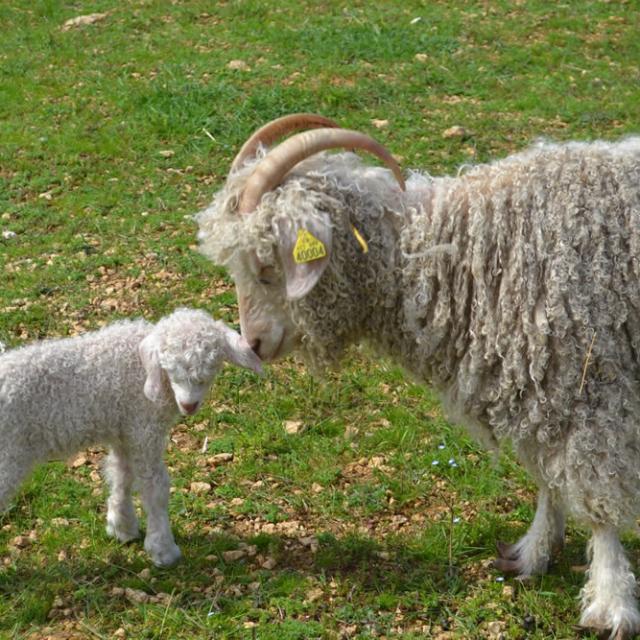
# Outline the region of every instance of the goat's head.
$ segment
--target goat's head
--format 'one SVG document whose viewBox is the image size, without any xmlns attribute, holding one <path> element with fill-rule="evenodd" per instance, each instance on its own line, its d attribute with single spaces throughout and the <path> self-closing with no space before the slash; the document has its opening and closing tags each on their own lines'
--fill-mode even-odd
<svg viewBox="0 0 640 640">
<path fill-rule="evenodd" d="M 158 322 L 154 329 L 140 344 L 139 353 L 147 375 L 144 388 L 145 396 L 155 402 L 164 402 L 169 388 L 182 415 L 195 413 L 205 396 L 213 379 L 226 361 L 261 373 L 261 362 L 244 338 L 222 322 L 216 321 L 202 310 L 179 309 Z"/>
<path fill-rule="evenodd" d="M 334 148 L 365 150 L 381 158 L 391 170 L 402 190 L 404 183 L 399 167 L 389 152 L 374 140 L 358 132 L 336 128 L 335 124 L 319 116 L 298 114 L 279 119 L 260 129 L 247 141 L 234 161 L 226 185 L 216 196 L 211 206 L 198 215 L 202 252 L 216 262 L 227 265 L 236 284 L 242 333 L 257 353 L 264 359 L 278 358 L 291 351 L 303 337 L 297 318 L 305 300 L 316 287 L 333 261 L 336 236 L 346 233 L 362 253 L 368 251 L 366 242 L 350 222 L 330 214 L 341 208 L 340 188 L 330 188 L 332 173 L 335 178 L 357 162 L 356 158 L 334 161 L 335 157 L 319 153 Z M 310 127 L 317 130 L 297 133 L 266 153 L 264 147 L 289 131 Z M 380 172 L 375 176 L 386 184 L 391 182 L 389 171 L 359 166 L 360 171 Z"/>
</svg>

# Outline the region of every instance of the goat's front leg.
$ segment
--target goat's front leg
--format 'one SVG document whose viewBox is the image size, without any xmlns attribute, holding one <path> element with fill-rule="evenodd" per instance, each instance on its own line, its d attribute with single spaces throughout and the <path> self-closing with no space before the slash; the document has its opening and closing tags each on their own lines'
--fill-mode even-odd
<svg viewBox="0 0 640 640">
<path fill-rule="evenodd" d="M 581 592 L 582 610 L 580 625 L 598 632 L 610 632 L 610 640 L 628 640 L 640 632 L 640 616 L 635 597 L 636 581 L 619 539 L 616 529 L 610 526 L 593 526 L 592 536 L 588 549 L 590 560 L 587 582 Z"/>
<path fill-rule="evenodd" d="M 107 456 L 104 466 L 104 472 L 110 488 L 110 493 L 107 503 L 107 534 L 123 542 L 127 542 L 139 537 L 139 525 L 131 495 L 134 478 L 129 457 L 124 450 L 112 448 Z"/>
<path fill-rule="evenodd" d="M 564 510 L 559 502 L 547 488 L 541 488 L 538 498 L 537 509 L 532 523 L 527 533 L 514 544 L 497 543 L 499 556 L 494 562 L 495 568 L 508 573 L 514 573 L 523 578 L 536 574 L 542 574 L 546 572 L 554 554 L 561 550 L 564 544 L 565 518 Z"/>
<path fill-rule="evenodd" d="M 157 566 L 169 566 L 175 563 L 181 556 L 180 548 L 175 544 L 169 521 L 168 508 L 170 489 L 170 477 L 160 456 L 152 459 L 146 458 L 140 462 L 136 472 L 140 486 L 140 496 L 147 518 L 147 528 L 144 545 L 152 560 Z"/>
</svg>

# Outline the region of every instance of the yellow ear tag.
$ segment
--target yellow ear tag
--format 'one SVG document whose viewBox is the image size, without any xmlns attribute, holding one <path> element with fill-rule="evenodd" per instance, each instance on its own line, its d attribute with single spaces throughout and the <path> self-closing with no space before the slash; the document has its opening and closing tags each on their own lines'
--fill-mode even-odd
<svg viewBox="0 0 640 640">
<path fill-rule="evenodd" d="M 360 245 L 364 254 L 368 253 L 368 245 L 366 241 L 362 236 L 355 226 L 352 225 L 352 231 L 356 239 Z"/>
<path fill-rule="evenodd" d="M 320 240 L 316 238 L 306 229 L 299 229 L 298 231 L 296 243 L 293 250 L 293 256 L 294 260 L 297 264 L 301 264 L 311 262 L 326 257 L 327 254 L 325 245 Z"/>
</svg>

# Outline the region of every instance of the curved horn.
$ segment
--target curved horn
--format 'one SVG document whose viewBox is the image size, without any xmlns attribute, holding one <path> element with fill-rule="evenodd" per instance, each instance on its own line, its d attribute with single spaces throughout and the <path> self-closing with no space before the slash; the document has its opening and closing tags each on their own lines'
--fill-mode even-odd
<svg viewBox="0 0 640 640">
<path fill-rule="evenodd" d="M 318 130 L 299 133 L 286 140 L 267 154 L 257 165 L 248 179 L 238 207 L 239 214 L 249 214 L 256 208 L 264 194 L 278 185 L 287 173 L 298 163 L 312 155 L 331 148 L 363 149 L 377 156 L 391 169 L 402 190 L 405 190 L 405 183 L 399 166 L 388 150 L 378 142 L 366 135 L 352 130 L 323 128 Z"/>
<path fill-rule="evenodd" d="M 247 140 L 243 145 L 233 161 L 230 172 L 238 170 L 246 158 L 253 156 L 260 143 L 269 146 L 278 139 L 290 132 L 316 128 L 339 128 L 338 124 L 327 118 L 319 115 L 308 113 L 299 113 L 284 116 L 274 120 L 257 129 Z"/>
</svg>

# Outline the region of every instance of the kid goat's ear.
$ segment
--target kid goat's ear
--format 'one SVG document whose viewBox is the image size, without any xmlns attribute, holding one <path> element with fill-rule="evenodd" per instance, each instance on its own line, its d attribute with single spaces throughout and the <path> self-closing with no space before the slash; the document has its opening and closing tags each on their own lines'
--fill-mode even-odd
<svg viewBox="0 0 640 640">
<path fill-rule="evenodd" d="M 254 371 L 259 374 L 263 374 L 262 364 L 261 360 L 254 352 L 244 337 L 223 323 L 220 323 L 223 329 L 225 341 L 225 359 L 229 362 Z"/>
<path fill-rule="evenodd" d="M 287 299 L 294 300 L 302 298 L 312 290 L 324 272 L 329 262 L 332 243 L 332 229 L 330 220 L 328 215 L 324 214 L 305 221 L 303 225 L 297 225 L 288 220 L 278 220 L 276 224 L 279 242 L 278 249 L 285 276 Z"/>
<path fill-rule="evenodd" d="M 152 333 L 142 340 L 138 349 L 141 360 L 147 376 L 144 385 L 144 394 L 151 402 L 159 402 L 163 397 L 162 370 L 159 360 L 159 347 L 157 339 Z"/>
</svg>

